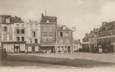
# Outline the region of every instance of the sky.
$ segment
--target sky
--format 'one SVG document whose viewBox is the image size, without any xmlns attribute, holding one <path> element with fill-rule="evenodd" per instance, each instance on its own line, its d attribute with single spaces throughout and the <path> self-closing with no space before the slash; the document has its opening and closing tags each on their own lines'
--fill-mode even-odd
<svg viewBox="0 0 115 72">
<path fill-rule="evenodd" d="M 84 37 L 85 33 L 89 33 L 93 28 L 99 28 L 101 25 L 103 21 L 107 21 L 107 22 L 115 20 L 115 0 L 0 0 L 0 14 L 14 15 L 22 17 L 22 19 L 26 20 L 30 19 L 40 21 L 41 13 L 45 13 L 46 10 L 46 15 L 51 16 L 57 16 L 58 20 L 58 24 L 61 25 L 67 25 L 67 27 L 73 28 L 71 27 L 76 27 L 76 29 L 73 34 L 75 39 L 82 39 Z"/>
</svg>

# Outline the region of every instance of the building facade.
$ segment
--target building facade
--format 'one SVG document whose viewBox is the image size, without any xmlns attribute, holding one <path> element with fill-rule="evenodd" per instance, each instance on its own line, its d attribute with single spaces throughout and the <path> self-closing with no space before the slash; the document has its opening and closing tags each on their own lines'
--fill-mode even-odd
<svg viewBox="0 0 115 72">
<path fill-rule="evenodd" d="M 41 31 L 40 40 L 40 44 L 41 50 L 43 50 L 47 52 L 48 52 L 48 51 L 53 53 L 54 51 L 55 44 L 56 40 L 56 35 L 57 21 L 57 17 L 51 16 L 44 16 L 42 13 L 40 23 L 40 33 Z"/>
<path fill-rule="evenodd" d="M 26 32 L 26 42 L 27 52 L 29 53 L 33 52 L 34 53 L 38 52 L 40 49 L 39 45 L 40 43 L 40 24 L 36 21 L 29 21 L 26 26 L 27 27 Z"/>
<path fill-rule="evenodd" d="M 99 30 L 98 34 L 98 38 L 97 42 L 98 46 L 101 46 L 103 52 L 114 52 L 115 50 L 115 21 L 111 21 L 113 22 L 103 22 L 102 25 Z"/>
<path fill-rule="evenodd" d="M 0 20 L 1 34 L 1 44 L 2 48 L 5 48 L 7 52 L 11 52 L 12 53 L 16 52 L 17 53 L 26 51 L 25 50 L 25 42 L 24 37 L 25 39 L 24 35 L 25 36 L 24 28 L 22 27 L 21 27 L 23 23 L 24 26 L 24 22 L 21 20 L 22 19 L 16 16 L 6 15 L 2 15 L 0 16 Z M 23 34 L 22 32 L 23 29 Z"/>
<path fill-rule="evenodd" d="M 12 36 L 12 26 L 13 22 L 12 24 L 12 19 L 10 15 L 0 15 L 0 25 L 1 33 L 0 31 L 1 35 L 1 42 L 4 41 L 9 41 L 13 39 Z"/>
<path fill-rule="evenodd" d="M 82 46 L 83 50 L 81 51 L 90 52 L 98 52 L 97 42 L 98 36 L 97 36 L 99 28 L 98 30 L 98 28 L 94 28 L 91 32 L 90 30 L 90 33 L 85 35 L 85 36 L 82 41 Z"/>
<path fill-rule="evenodd" d="M 73 52 L 79 52 L 80 50 L 81 48 L 82 50 L 82 44 L 80 40 L 80 39 L 76 40 L 73 40 L 72 47 L 73 45 Z"/>
<path fill-rule="evenodd" d="M 86 48 L 87 52 L 105 52 L 103 53 L 110 52 L 115 52 L 115 21 L 110 21 L 112 22 L 102 22 L 102 26 L 97 29 L 92 31 L 83 38 L 83 50 L 85 50 Z"/>
<path fill-rule="evenodd" d="M 57 27 L 56 36 L 56 40 L 55 49 L 56 53 L 69 53 L 73 52 L 72 41 L 73 41 L 72 30 L 71 30 L 64 25 L 60 27 L 60 26 Z"/>
<path fill-rule="evenodd" d="M 64 25 L 62 26 L 58 26 L 57 23 L 57 17 L 55 16 L 47 16 L 43 14 L 42 13 L 40 22 L 34 21 L 24 22 L 20 17 L 8 15 L 1 15 L 0 18 L 0 39 L 1 47 L 7 49 L 5 50 L 9 53 L 40 53 L 38 52 L 47 53 L 69 53 L 73 52 L 73 31 Z"/>
<path fill-rule="evenodd" d="M 82 40 L 82 49 L 79 51 L 89 52 L 90 44 L 89 38 L 89 34 L 86 33 L 84 38 Z"/>
</svg>

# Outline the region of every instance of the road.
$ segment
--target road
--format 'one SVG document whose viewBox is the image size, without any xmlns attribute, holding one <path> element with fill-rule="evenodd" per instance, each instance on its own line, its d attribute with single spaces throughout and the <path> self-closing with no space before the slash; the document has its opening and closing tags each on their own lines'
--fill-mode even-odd
<svg viewBox="0 0 115 72">
<path fill-rule="evenodd" d="M 70 69 L 70 67 L 74 68 L 71 66 L 81 67 L 91 66 L 89 65 L 94 66 L 95 66 L 99 64 L 100 66 L 102 63 L 102 66 L 106 64 L 103 63 L 112 63 L 110 64 L 114 63 L 115 65 L 115 53 L 102 54 L 92 53 L 74 53 L 70 54 L 9 54 L 8 59 L 10 59 L 3 63 L 5 64 L 2 65 L 7 66 L 14 66 L 12 67 L 17 66 L 30 66 L 37 67 L 35 66 L 42 67 L 49 67 L 53 68 L 51 67 L 58 68 L 56 67 L 64 68 L 69 67 Z M 41 64 L 38 60 L 40 59 L 48 61 L 49 60 L 50 60 L 49 63 L 51 64 L 46 63 L 48 64 L 42 62 Z M 63 65 L 58 65 L 50 63 L 53 61 L 55 62 L 55 60 Z M 67 65 L 69 64 L 70 66 L 64 66 L 63 64 Z M 40 58 L 42 57 L 47 57 L 45 58 Z M 57 60 L 55 59 L 56 57 L 57 59 Z M 70 62 L 73 61 L 75 62 Z M 64 62 L 66 63 L 61 63 Z M 28 61 L 29 59 L 29 63 Z M 68 64 L 66 64 L 67 62 Z"/>
<path fill-rule="evenodd" d="M 60 65 L 50 64 L 37 62 L 30 62 L 16 61 L 5 61 L 4 63 L 3 61 L 1 67 L 14 67 L 12 68 L 18 67 L 31 68 L 62 68 L 64 69 L 67 68 L 65 69 L 70 68 L 75 68 L 77 67 L 68 66 Z"/>
<path fill-rule="evenodd" d="M 98 66 L 91 67 L 75 66 L 68 66 L 64 65 L 52 64 L 37 62 L 30 62 L 26 61 L 28 62 L 22 61 L 7 61 L 5 62 L 6 61 L 2 62 L 3 64 L 0 68 L 0 72 L 20 72 L 20 70 L 24 72 L 26 71 L 27 72 L 39 72 L 37 71 L 42 72 L 58 72 L 56 71 L 65 72 L 101 72 L 99 71 L 104 72 L 115 72 L 115 67 L 114 65 L 104 66 L 106 65 Z M 113 63 L 115 62 L 114 58 L 115 60 L 115 53 L 102 54 L 88 53 L 76 53 L 72 54 L 39 54 L 41 55 L 37 54 L 27 54 L 32 56 L 34 56 L 32 55 L 36 56 L 51 57 L 62 58 L 77 59 L 75 60 L 80 59 L 82 60 L 79 62 L 83 63 L 84 62 L 85 64 L 85 60 L 87 64 L 88 64 L 86 60 L 84 59 L 94 60 L 107 62 L 111 62 Z M 22 54 L 20 55 L 24 55 L 26 54 Z M 17 55 L 19 54 L 14 54 Z M 83 62 L 82 61 L 83 58 Z"/>
<path fill-rule="evenodd" d="M 61 53 L 63 54 L 36 54 L 38 53 L 32 54 L 10 54 L 13 55 L 24 55 L 37 56 L 48 57 L 57 58 L 61 58 L 74 59 L 84 59 L 97 61 L 104 62 L 108 62 L 115 63 L 115 53 L 104 53 L 100 54 L 96 53 L 83 53 L 79 52 L 77 53 L 65 54 Z"/>
<path fill-rule="evenodd" d="M 79 67 L 66 66 L 60 65 L 48 64 L 42 63 L 38 63 L 34 62 L 36 63 L 31 62 L 33 63 L 27 62 L 23 62 L 17 61 L 19 62 L 15 61 L 17 62 L 13 61 L 10 61 L 6 63 L 6 66 L 1 66 L 0 68 L 0 72 L 22 72 L 20 71 L 25 72 L 115 72 L 115 66 L 108 66 L 104 67 L 106 66 L 102 67 L 93 67 L 89 68 Z"/>
</svg>

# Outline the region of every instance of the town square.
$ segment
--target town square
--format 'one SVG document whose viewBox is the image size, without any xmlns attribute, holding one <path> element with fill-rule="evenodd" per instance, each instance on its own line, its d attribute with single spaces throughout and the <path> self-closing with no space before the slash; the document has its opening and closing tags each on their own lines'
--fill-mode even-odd
<svg viewBox="0 0 115 72">
<path fill-rule="evenodd" d="M 93 72 L 97 69 L 102 69 L 103 72 L 104 68 L 109 68 L 112 70 L 109 72 L 114 72 L 115 62 L 115 9 L 115 1 L 113 0 L 96 0 L 98 1 L 92 0 L 39 0 L 11 0 L 13 1 L 5 0 L 4 1 L 0 0 L 0 70 L 4 69 L 8 67 L 13 68 L 25 68 L 29 69 L 33 68 L 37 69 L 41 68 L 50 69 L 72 69 L 70 70 L 77 69 L 86 69 L 86 72 L 87 72 L 88 69 L 96 69 L 91 72 Z M 81 72 L 83 70 L 77 70 Z"/>
</svg>

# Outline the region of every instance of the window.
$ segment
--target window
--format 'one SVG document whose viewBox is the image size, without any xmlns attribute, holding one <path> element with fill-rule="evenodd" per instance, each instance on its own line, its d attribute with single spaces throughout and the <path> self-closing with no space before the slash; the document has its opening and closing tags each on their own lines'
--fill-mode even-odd
<svg viewBox="0 0 115 72">
<path fill-rule="evenodd" d="M 25 33 L 24 29 L 22 29 L 21 32 L 23 35 Z"/>
<path fill-rule="evenodd" d="M 17 37 L 17 41 L 20 41 L 20 37 Z"/>
<path fill-rule="evenodd" d="M 18 26 L 19 26 L 19 24 L 15 24 Z"/>
<path fill-rule="evenodd" d="M 60 36 L 63 37 L 63 32 L 60 32 Z"/>
<path fill-rule="evenodd" d="M 33 37 L 36 37 L 36 32 L 33 31 Z"/>
<path fill-rule="evenodd" d="M 24 41 L 24 37 L 22 37 L 22 41 Z"/>
<path fill-rule="evenodd" d="M 17 30 L 17 34 L 19 34 L 20 33 L 18 28 Z"/>
<path fill-rule="evenodd" d="M 35 39 L 35 43 L 38 43 L 38 41 L 39 40 Z"/>
<path fill-rule="evenodd" d="M 32 40 L 29 42 L 32 43 Z"/>
<path fill-rule="evenodd" d="M 5 31 L 7 31 L 7 27 L 5 25 L 4 30 Z"/>
<path fill-rule="evenodd" d="M 10 23 L 10 19 L 8 18 L 6 18 L 6 23 Z"/>
</svg>

